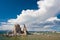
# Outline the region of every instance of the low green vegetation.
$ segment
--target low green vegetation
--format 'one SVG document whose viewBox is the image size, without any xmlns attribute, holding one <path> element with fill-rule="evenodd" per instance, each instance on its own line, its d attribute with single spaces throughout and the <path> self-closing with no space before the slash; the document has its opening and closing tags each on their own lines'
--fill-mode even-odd
<svg viewBox="0 0 60 40">
<path fill-rule="evenodd" d="M 37 35 L 33 35 L 21 36 L 14 36 L 12 37 L 0 36 L 0 40 L 60 40 L 60 33 L 56 33 L 54 34 L 43 34 Z"/>
</svg>

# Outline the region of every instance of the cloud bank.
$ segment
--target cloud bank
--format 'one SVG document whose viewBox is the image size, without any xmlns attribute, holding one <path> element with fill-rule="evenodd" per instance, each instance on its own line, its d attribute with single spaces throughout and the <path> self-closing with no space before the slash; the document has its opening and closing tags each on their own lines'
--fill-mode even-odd
<svg viewBox="0 0 60 40">
<path fill-rule="evenodd" d="M 37 10 L 32 10 L 26 9 L 28 10 L 23 10 L 19 16 L 18 14 L 16 19 L 12 19 L 8 20 L 8 22 L 17 23 L 23 23 L 24 24 L 29 23 L 35 21 L 40 21 L 38 22 L 44 21 L 51 17 L 53 17 L 58 13 L 56 12 L 60 11 L 60 4 L 59 0 L 42 0 L 44 1 L 39 1 L 37 2 L 39 9 Z"/>
<path fill-rule="evenodd" d="M 43 30 L 53 30 L 53 29 L 49 28 L 53 26 L 56 24 L 52 23 L 52 20 L 55 20 L 59 18 L 54 19 L 56 17 L 56 15 L 60 11 L 60 0 L 42 0 L 37 2 L 37 4 L 39 9 L 38 10 L 30 10 L 30 9 L 24 10 L 21 13 L 20 15 L 17 15 L 17 18 L 16 19 L 9 19 L 7 23 L 12 23 L 12 24 L 16 24 L 17 22 L 18 24 L 26 24 L 28 28 L 30 28 L 30 30 L 34 29 L 34 30 L 42 30 L 43 29 Z M 32 28 L 32 27 L 37 27 L 37 28 Z M 48 18 L 50 21 L 48 21 Z M 45 24 L 43 24 L 44 22 Z M 38 27 L 40 27 L 39 29 Z M 47 27 L 48 29 L 46 29 Z M 52 18 L 50 19 L 50 18 Z M 57 20 L 58 21 L 58 20 Z M 46 22 L 46 23 L 45 22 Z M 36 23 L 36 24 L 35 23 Z M 35 25 L 34 24 L 35 24 Z M 31 27 L 31 28 L 30 28 Z M 38 29 L 37 28 L 38 28 Z"/>
</svg>

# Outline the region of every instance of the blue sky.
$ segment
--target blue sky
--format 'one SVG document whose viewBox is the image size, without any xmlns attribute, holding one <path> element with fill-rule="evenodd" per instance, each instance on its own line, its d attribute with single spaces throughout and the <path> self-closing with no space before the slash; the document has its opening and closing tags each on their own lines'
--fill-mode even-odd
<svg viewBox="0 0 60 40">
<path fill-rule="evenodd" d="M 23 25 L 24 24 L 26 24 L 26 25 L 28 29 L 28 30 L 39 31 L 45 31 L 49 30 L 50 31 L 55 30 L 53 31 L 57 30 L 55 31 L 60 31 L 60 0 L 0 0 L 0 30 L 5 30 L 9 29 L 7 30 L 11 29 L 12 31 L 12 27 L 13 28 L 11 24 L 15 25 L 14 24 L 16 23 L 21 24 Z"/>
<path fill-rule="evenodd" d="M 34 10 L 38 9 L 36 1 L 37 2 L 39 0 L 0 0 L 0 22 L 3 21 L 7 21 L 7 20 L 12 18 L 16 18 L 17 15 L 21 13 L 22 10 L 30 9 L 34 9 Z"/>
<path fill-rule="evenodd" d="M 37 2 L 38 1 L 40 0 L 0 0 L 0 22 L 3 21 L 7 21 L 9 19 L 18 17 L 15 15 L 19 15 L 23 9 L 24 10 L 30 9 L 37 10 L 38 9 Z M 60 18 L 60 14 L 57 14 L 57 17 Z M 59 11 L 58 13 L 60 13 Z"/>
</svg>

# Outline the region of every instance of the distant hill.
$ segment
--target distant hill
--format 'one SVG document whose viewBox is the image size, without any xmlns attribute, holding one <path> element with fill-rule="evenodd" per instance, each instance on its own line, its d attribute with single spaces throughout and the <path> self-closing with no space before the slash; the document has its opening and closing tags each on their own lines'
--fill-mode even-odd
<svg viewBox="0 0 60 40">
<path fill-rule="evenodd" d="M 5 34 L 11 30 L 0 30 L 0 34 Z"/>
</svg>

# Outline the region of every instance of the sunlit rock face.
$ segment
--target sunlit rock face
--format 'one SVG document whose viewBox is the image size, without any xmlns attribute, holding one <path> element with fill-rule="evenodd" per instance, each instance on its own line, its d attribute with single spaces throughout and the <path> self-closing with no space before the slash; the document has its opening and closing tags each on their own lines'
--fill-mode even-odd
<svg viewBox="0 0 60 40">
<path fill-rule="evenodd" d="M 27 33 L 27 29 L 25 25 L 24 24 L 23 32 L 24 30 L 24 35 L 28 34 Z"/>
<path fill-rule="evenodd" d="M 27 29 L 25 25 L 24 26 L 22 31 L 21 28 L 19 24 L 15 24 L 14 26 L 14 30 L 13 30 L 15 35 L 19 34 L 19 35 L 23 34 L 21 35 L 27 35 Z"/>
<path fill-rule="evenodd" d="M 18 23 L 16 26 L 15 24 L 15 29 L 17 33 L 20 33 L 21 31 L 20 25 Z"/>
</svg>

